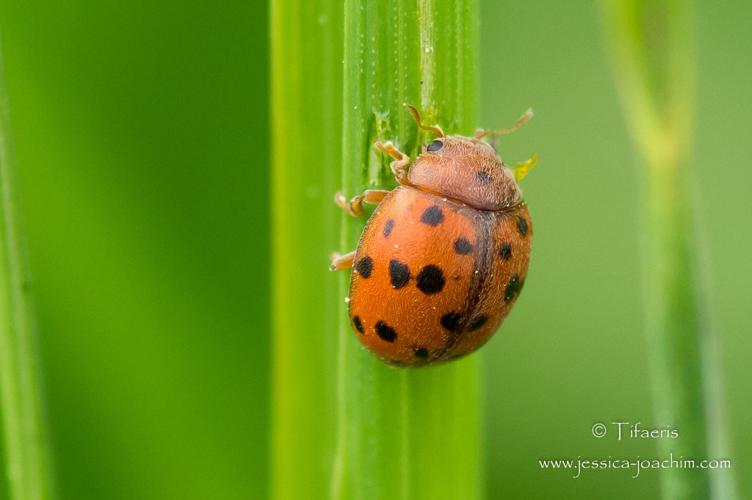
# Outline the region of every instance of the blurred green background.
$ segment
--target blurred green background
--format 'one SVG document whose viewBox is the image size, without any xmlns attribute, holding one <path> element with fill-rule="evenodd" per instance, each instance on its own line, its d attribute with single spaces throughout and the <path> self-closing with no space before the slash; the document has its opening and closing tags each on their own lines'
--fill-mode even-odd
<svg viewBox="0 0 752 500">
<path fill-rule="evenodd" d="M 51 429 L 62 499 L 262 499 L 267 493 L 268 401 L 269 397 L 268 8 L 264 2 L 0 1 L 0 17 L 15 143 L 34 281 Z M 645 471 L 635 480 L 625 471 L 592 471 L 575 480 L 568 471 L 540 471 L 538 458 L 654 457 L 654 443 L 595 440 L 589 432 L 593 422 L 620 419 L 660 427 L 651 417 L 645 345 L 641 330 L 636 157 L 625 129 L 603 46 L 598 7 L 594 2 L 482 2 L 480 127 L 506 127 L 531 104 L 538 115 L 528 127 L 501 142 L 502 156 L 514 162 L 537 150 L 542 162 L 523 184 L 537 230 L 534 255 L 525 293 L 501 333 L 483 350 L 488 498 L 603 498 L 604 491 L 618 491 L 621 498 L 656 498 L 659 471 Z M 752 321 L 748 310 L 751 247 L 749 190 L 752 174 L 746 124 L 752 114 L 750 59 L 752 6 L 740 0 L 697 6 L 698 115 L 695 164 L 709 314 L 720 342 L 735 474 L 743 499 L 752 495 L 752 434 L 749 430 L 752 395 L 749 389 Z"/>
</svg>

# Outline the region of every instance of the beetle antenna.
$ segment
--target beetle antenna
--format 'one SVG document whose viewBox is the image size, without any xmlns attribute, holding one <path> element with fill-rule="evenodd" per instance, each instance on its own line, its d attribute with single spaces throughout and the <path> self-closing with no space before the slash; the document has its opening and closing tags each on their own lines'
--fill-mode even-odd
<svg viewBox="0 0 752 500">
<path fill-rule="evenodd" d="M 436 137 L 444 137 L 445 135 L 442 129 L 437 125 L 430 126 L 424 125 L 421 121 L 420 115 L 417 109 L 413 106 L 406 103 L 405 102 L 405 106 L 409 108 L 411 114 L 415 120 L 419 128 L 432 132 Z"/>
<path fill-rule="evenodd" d="M 482 130 L 482 129 L 477 131 L 474 136 L 477 139 L 481 139 L 485 137 L 490 137 L 503 135 L 510 134 L 514 132 L 523 125 L 531 119 L 534 115 L 532 108 L 528 108 L 514 124 L 513 126 L 505 129 L 495 130 L 496 131 Z"/>
</svg>

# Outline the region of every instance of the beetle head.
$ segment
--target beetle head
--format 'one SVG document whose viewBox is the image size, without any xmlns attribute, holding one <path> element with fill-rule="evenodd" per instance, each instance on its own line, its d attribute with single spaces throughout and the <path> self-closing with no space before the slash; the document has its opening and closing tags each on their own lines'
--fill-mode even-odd
<svg viewBox="0 0 752 500">
<path fill-rule="evenodd" d="M 513 206 L 521 201 L 522 194 L 511 169 L 505 166 L 493 147 L 480 139 L 455 135 L 450 135 L 437 138 L 422 147 L 422 151 L 409 170 L 408 177 L 409 183 L 419 188 L 462 201 L 473 207 L 486 210 L 498 210 Z"/>
</svg>

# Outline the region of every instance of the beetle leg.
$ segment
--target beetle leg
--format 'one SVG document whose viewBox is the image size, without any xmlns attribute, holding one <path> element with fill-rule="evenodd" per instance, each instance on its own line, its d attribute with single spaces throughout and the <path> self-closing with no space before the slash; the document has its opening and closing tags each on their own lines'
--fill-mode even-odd
<svg viewBox="0 0 752 500">
<path fill-rule="evenodd" d="M 407 184 L 407 173 L 406 168 L 410 161 L 408 156 L 397 149 L 391 141 L 387 141 L 385 144 L 380 141 L 378 139 L 373 145 L 380 151 L 391 156 L 395 160 L 390 163 L 391 170 L 394 175 L 396 180 L 401 184 Z"/>
<path fill-rule="evenodd" d="M 338 191 L 335 195 L 335 203 L 349 214 L 353 216 L 359 216 L 363 215 L 363 202 L 371 204 L 378 204 L 390 192 L 386 190 L 369 189 L 365 191 L 360 195 L 355 196 L 349 201 L 347 201 L 343 193 Z"/>
<path fill-rule="evenodd" d="M 334 271 L 343 270 L 352 267 L 353 259 L 354 261 L 355 251 L 354 251 L 341 255 L 335 252 L 331 256 L 331 260 L 329 270 Z"/>
</svg>

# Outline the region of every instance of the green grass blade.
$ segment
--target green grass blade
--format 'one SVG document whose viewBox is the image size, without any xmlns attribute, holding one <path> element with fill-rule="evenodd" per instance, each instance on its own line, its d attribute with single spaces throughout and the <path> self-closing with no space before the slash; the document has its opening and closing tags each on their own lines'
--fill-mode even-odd
<svg viewBox="0 0 752 500">
<path fill-rule="evenodd" d="M 344 303 L 339 304 L 339 419 L 337 452 L 332 483 L 332 498 L 347 499 L 408 498 L 413 499 L 478 498 L 482 491 L 480 454 L 479 379 L 478 355 L 443 366 L 412 370 L 388 367 L 361 348 L 349 324 Z M 470 133 L 474 130 L 476 107 L 478 6 L 474 0 L 369 0 L 349 0 L 345 2 L 344 91 L 342 185 L 348 197 L 372 186 L 394 186 L 387 159 L 372 148 L 375 139 L 392 140 L 405 152 L 414 156 L 426 136 L 418 132 L 403 103 L 418 105 L 427 123 L 439 123 L 450 133 Z M 354 249 L 365 221 L 343 217 L 341 251 Z M 340 284 L 341 297 L 347 294 L 349 273 L 343 273 Z"/>
<path fill-rule="evenodd" d="M 53 475 L 43 409 L 43 398 L 34 321 L 29 293 L 30 280 L 22 236 L 20 210 L 17 203 L 17 188 L 15 184 L 7 90 L 5 86 L 2 56 L 0 44 L 0 383 L 2 423 L 4 428 L 5 460 L 10 500 L 45 500 L 53 498 Z"/>
<path fill-rule="evenodd" d="M 338 187 L 341 152 L 342 6 L 337 0 L 277 0 L 271 3 L 272 71 L 272 139 L 273 372 L 271 492 L 276 499 L 325 498 L 329 492 L 329 482 L 336 431 L 336 401 L 337 305 L 344 298 L 338 294 L 336 276 L 328 270 L 328 255 L 337 247 L 339 215 L 332 198 Z"/>
<path fill-rule="evenodd" d="M 680 439 L 658 441 L 658 448 L 661 455 L 699 459 L 725 457 L 723 420 L 719 414 L 721 406 L 714 345 L 706 324 L 697 261 L 696 227 L 693 215 L 691 140 L 693 126 L 695 77 L 692 3 L 681 0 L 603 0 L 606 28 L 613 64 L 627 119 L 644 163 L 640 171 L 643 189 L 643 279 L 645 302 L 645 323 L 651 369 L 656 425 L 677 428 Z M 729 472 L 673 468 L 660 474 L 664 500 L 720 498 L 734 498 Z"/>
<path fill-rule="evenodd" d="M 388 367 L 364 351 L 352 334 L 344 307 L 347 273 L 336 276 L 326 270 L 326 256 L 340 242 L 344 250 L 352 249 L 365 221 L 345 220 L 339 237 L 341 214 L 332 202 L 332 194 L 342 186 L 349 196 L 368 186 L 393 186 L 387 160 L 371 149 L 375 138 L 393 139 L 410 154 L 416 152 L 420 138 L 403 102 L 419 105 L 428 121 L 439 121 L 449 131 L 470 133 L 475 125 L 477 34 L 477 4 L 473 1 L 346 1 L 344 13 L 336 2 L 283 0 L 272 4 L 273 146 L 274 372 L 272 493 L 274 498 L 478 498 L 481 488 L 478 356 L 437 368 L 409 371 Z M 344 21 L 344 97 L 342 91 L 342 26 Z"/>
</svg>

